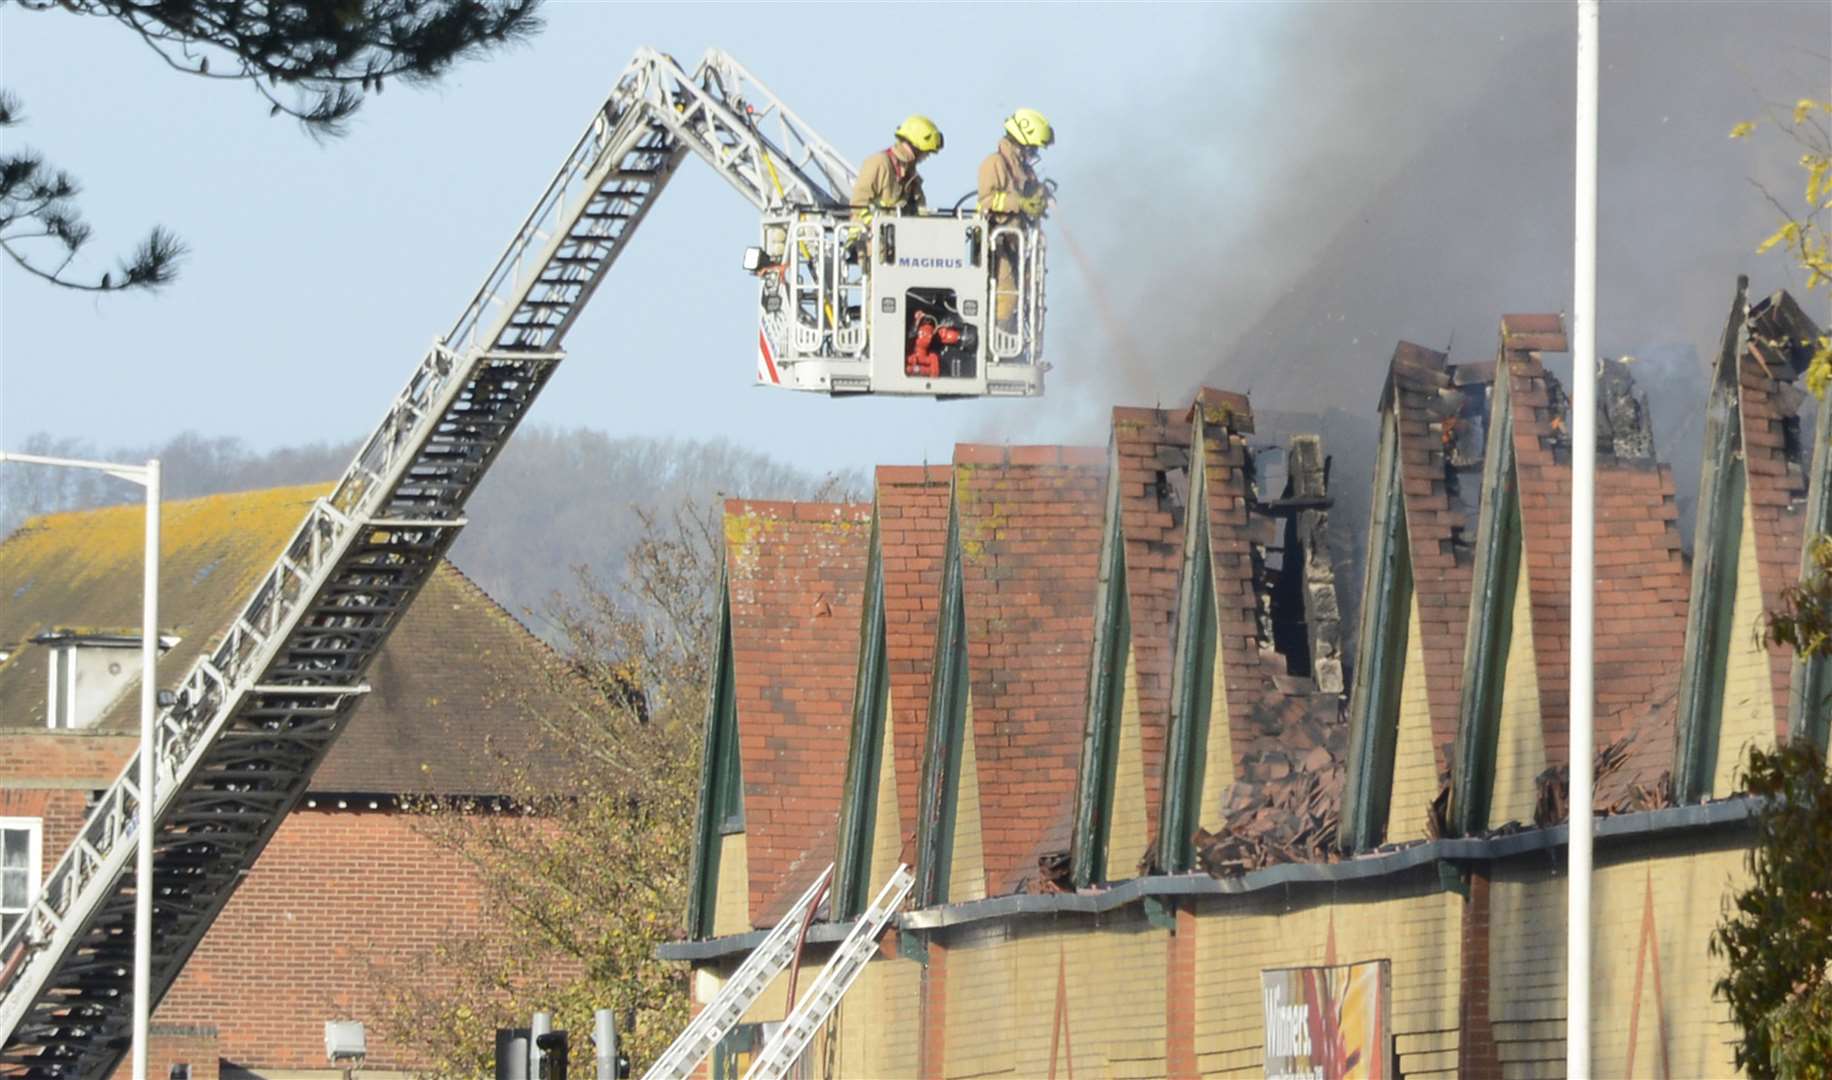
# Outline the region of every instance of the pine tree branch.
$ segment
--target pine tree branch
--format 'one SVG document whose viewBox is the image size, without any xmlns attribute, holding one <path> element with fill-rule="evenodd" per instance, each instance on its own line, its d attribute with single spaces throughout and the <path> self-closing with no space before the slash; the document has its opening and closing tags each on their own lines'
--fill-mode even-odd
<svg viewBox="0 0 1832 1080">
<path fill-rule="evenodd" d="M 308 4 L 239 0 L 64 0 L 56 6 L 68 12 L 112 19 L 133 32 L 172 69 L 201 78 L 248 81 L 269 104 L 271 115 L 285 114 L 326 135 L 336 135 L 370 92 L 379 93 L 388 78 L 419 82 L 434 80 L 456 63 L 525 39 L 539 29 L 538 0 L 361 0 Z M 272 90 L 282 83 L 299 91 L 298 102 L 281 102 Z"/>
</svg>

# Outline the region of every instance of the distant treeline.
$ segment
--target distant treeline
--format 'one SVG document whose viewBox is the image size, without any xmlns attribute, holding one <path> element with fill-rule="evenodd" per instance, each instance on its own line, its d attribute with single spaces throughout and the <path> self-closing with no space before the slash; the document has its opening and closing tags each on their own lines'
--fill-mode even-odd
<svg viewBox="0 0 1832 1080">
<path fill-rule="evenodd" d="M 468 506 L 469 524 L 453 547 L 452 558 L 459 568 L 539 634 L 554 634 L 544 617 L 555 597 L 577 598 L 577 567 L 587 567 L 598 581 L 613 586 L 622 578 L 626 555 L 643 531 L 642 514 L 669 516 L 680 506 L 708 505 L 725 496 L 774 499 L 867 497 L 868 483 L 862 474 L 815 475 L 729 442 L 611 436 L 595 430 L 528 428 L 513 438 Z M 166 498 L 175 499 L 336 479 L 355 453 L 357 440 L 256 451 L 234 438 L 212 438 L 188 432 L 157 446 L 100 446 L 88 440 L 34 435 L 13 447 L 23 453 L 128 462 L 157 457 L 162 463 Z M 32 515 L 134 502 L 140 491 L 128 483 L 85 471 L 10 466 L 0 469 L 0 536 L 9 535 Z"/>
</svg>

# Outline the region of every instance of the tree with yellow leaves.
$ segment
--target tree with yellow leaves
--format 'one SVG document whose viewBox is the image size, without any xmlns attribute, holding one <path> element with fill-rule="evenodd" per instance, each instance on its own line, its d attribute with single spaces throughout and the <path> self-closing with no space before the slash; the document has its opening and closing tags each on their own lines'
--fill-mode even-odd
<svg viewBox="0 0 1832 1080">
<path fill-rule="evenodd" d="M 1709 945 L 1726 963 L 1726 973 L 1714 987 L 1743 1033 L 1735 1048 L 1735 1064 L 1753 1078 L 1832 1079 L 1832 777 L 1828 776 L 1825 748 L 1804 737 L 1772 750 L 1752 746 L 1741 765 L 1739 786 L 1761 800 L 1755 818 L 1756 839 L 1747 857 L 1750 883 L 1733 895 Z M 1794 107 L 1786 132 L 1804 150 L 1798 162 L 1805 174 L 1804 205 L 1797 212 L 1765 191 L 1785 221 L 1758 246 L 1759 254 L 1782 248 L 1805 273 L 1808 291 L 1832 280 L 1827 212 L 1832 209 L 1832 139 L 1827 128 L 1832 102 L 1802 98 Z M 1762 643 L 1784 645 L 1803 658 L 1832 656 L 1832 539 L 1817 537 L 1810 549 L 1812 570 L 1766 616 Z M 1832 334 L 1821 334 L 1806 376 L 1809 389 L 1823 399 L 1832 376 Z M 1745 138 L 1757 129 L 1753 121 L 1732 128 L 1731 138 Z"/>
<path fill-rule="evenodd" d="M 1832 280 L 1832 223 L 1827 220 L 1832 207 L 1832 131 L 1828 122 L 1832 115 L 1832 102 L 1803 97 L 1795 105 L 1785 131 L 1804 150 L 1798 162 L 1805 175 L 1804 200 L 1800 209 L 1793 209 L 1770 193 L 1764 192 L 1783 218 L 1783 223 L 1756 248 L 1760 254 L 1782 247 L 1805 273 L 1808 292 Z M 1820 335 L 1816 351 L 1807 373 L 1808 388 L 1822 398 L 1832 377 L 1832 332 Z M 1758 121 L 1744 121 L 1734 126 L 1729 135 L 1735 140 L 1751 136 L 1758 128 Z"/>
<path fill-rule="evenodd" d="M 717 520 L 709 508 L 686 507 L 662 524 L 647 516 L 622 589 L 606 588 L 582 572 L 582 599 L 559 604 L 550 615 L 566 638 L 549 669 L 529 674 L 531 679 L 562 681 L 566 693 L 536 697 L 577 703 L 563 713 L 531 712 L 528 719 L 547 737 L 553 759 L 537 771 L 507 756 L 499 760 L 508 797 L 484 803 L 464 798 L 427 799 L 417 805 L 420 832 L 467 864 L 483 884 L 491 925 L 484 933 L 448 939 L 407 967 L 377 971 L 388 1005 L 382 1032 L 391 1045 L 413 1054 L 422 1077 L 471 1078 L 490 1074 L 496 1028 L 523 1025 L 535 1009 L 547 1009 L 581 1048 L 596 1008 L 614 1009 L 622 1048 L 638 1063 L 653 1059 L 689 1020 L 686 970 L 656 956 L 657 945 L 682 936 L 707 691 L 707 663 L 718 627 L 712 597 L 720 554 Z M 576 776 L 557 786 L 555 761 L 576 765 Z"/>
</svg>

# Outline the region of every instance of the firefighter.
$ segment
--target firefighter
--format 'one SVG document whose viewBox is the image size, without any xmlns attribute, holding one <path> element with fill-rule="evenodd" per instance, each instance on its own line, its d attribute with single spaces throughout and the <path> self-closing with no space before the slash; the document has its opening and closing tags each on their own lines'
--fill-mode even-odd
<svg viewBox="0 0 1832 1080">
<path fill-rule="evenodd" d="M 911 115 L 897 127 L 893 144 L 886 149 L 870 156 L 863 162 L 851 194 L 855 217 L 862 222 L 868 222 L 877 209 L 917 212 L 927 208 L 922 183 L 916 167 L 928 156 L 941 150 L 944 142 L 942 133 L 928 116 Z"/>
<path fill-rule="evenodd" d="M 1047 191 L 1033 169 L 1041 150 L 1054 142 L 1054 132 L 1048 120 L 1035 109 L 1020 108 L 1004 121 L 1004 133 L 993 153 L 984 160 L 978 174 L 978 208 L 991 230 L 1006 225 L 1034 226 L 1043 216 L 1047 206 Z M 1002 330 L 1014 331 L 1018 294 L 1016 237 L 1006 236 L 994 248 L 992 259 L 996 285 L 995 304 L 997 323 Z"/>
</svg>

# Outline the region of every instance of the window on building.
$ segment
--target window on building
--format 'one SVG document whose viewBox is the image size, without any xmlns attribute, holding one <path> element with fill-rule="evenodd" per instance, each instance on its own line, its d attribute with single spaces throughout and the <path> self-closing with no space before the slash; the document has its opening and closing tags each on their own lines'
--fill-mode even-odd
<svg viewBox="0 0 1832 1080">
<path fill-rule="evenodd" d="M 40 883 L 41 849 L 41 824 L 37 819 L 21 818 L 0 818 L 0 937 L 9 932 L 25 915 L 36 896 Z"/>
</svg>

